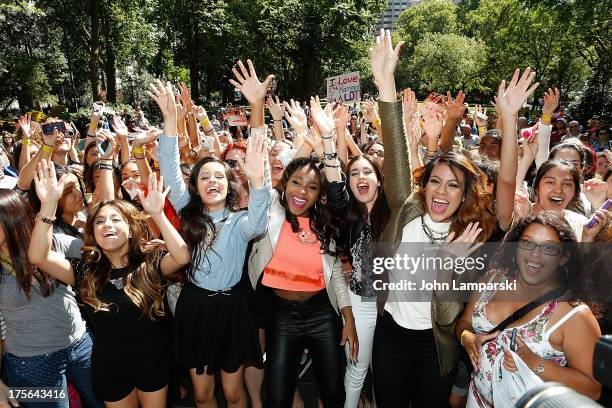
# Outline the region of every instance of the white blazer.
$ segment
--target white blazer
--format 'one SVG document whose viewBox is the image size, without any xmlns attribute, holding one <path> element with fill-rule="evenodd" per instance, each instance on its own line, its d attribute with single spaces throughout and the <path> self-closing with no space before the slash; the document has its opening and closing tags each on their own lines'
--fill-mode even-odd
<svg viewBox="0 0 612 408">
<path fill-rule="evenodd" d="M 278 192 L 272 189 L 271 201 L 269 213 L 269 220 L 266 232 L 255 240 L 249 259 L 248 266 L 249 277 L 253 288 L 255 288 L 265 268 L 272 258 L 285 220 L 285 210 L 280 203 Z M 339 257 L 326 254 L 322 254 L 322 261 L 325 284 L 330 301 L 336 313 L 343 308 L 347 306 L 351 306 L 347 285 L 344 280 L 342 264 Z"/>
</svg>

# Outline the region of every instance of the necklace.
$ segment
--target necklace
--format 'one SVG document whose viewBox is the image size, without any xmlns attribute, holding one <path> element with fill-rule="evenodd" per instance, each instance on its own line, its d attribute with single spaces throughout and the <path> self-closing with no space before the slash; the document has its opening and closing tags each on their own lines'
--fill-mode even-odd
<svg viewBox="0 0 612 408">
<path fill-rule="evenodd" d="M 307 245 L 311 245 L 317 242 L 319 240 L 318 239 L 315 234 L 314 234 L 310 231 L 305 231 L 301 230 L 295 233 L 300 243 Z"/>
<path fill-rule="evenodd" d="M 448 236 L 450 232 L 439 232 L 432 229 L 424 220 L 423 216 L 421 216 L 422 227 L 426 236 L 429 238 L 429 244 L 433 246 L 440 245 Z"/>
</svg>

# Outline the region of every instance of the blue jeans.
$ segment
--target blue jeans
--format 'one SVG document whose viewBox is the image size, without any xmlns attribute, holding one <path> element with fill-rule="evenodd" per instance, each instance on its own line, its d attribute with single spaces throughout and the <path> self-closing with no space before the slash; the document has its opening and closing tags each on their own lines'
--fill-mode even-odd
<svg viewBox="0 0 612 408">
<path fill-rule="evenodd" d="M 55 387 L 64 389 L 66 398 L 58 402 L 36 403 L 20 403 L 21 407 L 52 408 L 69 408 L 68 391 L 67 385 L 68 381 L 78 390 L 82 401 L 88 408 L 103 408 L 103 404 L 95 399 L 92 389 L 91 374 L 91 361 L 92 341 L 89 333 L 85 332 L 83 336 L 69 347 L 52 353 L 29 357 L 19 357 L 5 352 L 5 363 L 7 382 L 8 387 Z"/>
</svg>

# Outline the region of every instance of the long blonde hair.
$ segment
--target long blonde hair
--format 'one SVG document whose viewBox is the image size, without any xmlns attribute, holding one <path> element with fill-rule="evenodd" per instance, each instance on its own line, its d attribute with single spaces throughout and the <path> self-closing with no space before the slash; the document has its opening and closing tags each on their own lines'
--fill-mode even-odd
<svg viewBox="0 0 612 408">
<path fill-rule="evenodd" d="M 82 257 L 89 269 L 83 278 L 81 285 L 80 293 L 82 300 L 96 311 L 109 311 L 111 305 L 103 302 L 96 296 L 108 278 L 112 265 L 104 253 L 98 248 L 94 233 L 95 220 L 102 208 L 110 205 L 119 212 L 128 225 L 132 236 L 129 240 L 129 251 L 127 255 L 129 272 L 123 279 L 123 290 L 132 302 L 142 310 L 144 315 L 152 319 L 163 316 L 164 312 L 163 300 L 164 290 L 160 273 L 157 269 L 161 258 L 161 251 L 152 249 L 145 249 L 145 245 L 151 238 L 145 216 L 130 203 L 121 200 L 103 201 L 95 205 L 87 221 L 84 232 L 84 241 Z"/>
</svg>

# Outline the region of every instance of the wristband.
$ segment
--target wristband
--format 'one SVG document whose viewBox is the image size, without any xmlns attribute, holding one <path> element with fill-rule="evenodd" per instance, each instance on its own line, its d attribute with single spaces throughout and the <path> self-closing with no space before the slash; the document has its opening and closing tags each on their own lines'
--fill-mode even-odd
<svg viewBox="0 0 612 408">
<path fill-rule="evenodd" d="M 323 153 L 323 160 L 332 160 L 337 158 L 338 156 L 336 152 L 332 153 Z"/>
<path fill-rule="evenodd" d="M 332 131 L 332 133 L 326 136 L 321 136 L 321 139 L 326 140 L 332 140 L 334 138 L 334 134 Z"/>
<path fill-rule="evenodd" d="M 331 164 L 324 163 L 324 167 L 333 168 L 339 168 L 340 166 L 340 164 L 339 163 L 335 165 L 331 165 Z"/>
<path fill-rule="evenodd" d="M 204 119 L 200 121 L 200 122 L 204 128 L 206 128 L 210 127 L 210 122 L 208 118 L 204 118 Z"/>
<path fill-rule="evenodd" d="M 109 164 L 104 163 L 100 163 L 99 166 L 100 169 L 103 170 L 108 170 L 112 171 L 113 170 L 113 166 Z"/>
<path fill-rule="evenodd" d="M 377 118 L 372 122 L 373 126 L 378 127 L 382 126 L 381 125 L 381 120 L 378 118 Z"/>
<path fill-rule="evenodd" d="M 43 144 L 42 149 L 40 149 L 44 152 L 52 153 L 54 149 L 54 146 L 46 145 L 48 144 Z"/>
<path fill-rule="evenodd" d="M 488 130 L 487 126 L 478 126 L 478 130 L 480 133 L 481 129 L 484 133 L 485 132 Z"/>
<path fill-rule="evenodd" d="M 139 154 L 144 154 L 145 152 L 144 147 L 139 147 L 135 146 L 132 148 L 132 152 L 134 155 Z"/>
<path fill-rule="evenodd" d="M 542 121 L 546 121 L 551 122 L 552 120 L 552 116 L 550 115 L 542 115 Z"/>
<path fill-rule="evenodd" d="M 40 220 L 44 223 L 51 225 L 53 225 L 56 220 L 56 218 L 49 218 L 45 217 L 39 213 L 36 218 Z"/>
<path fill-rule="evenodd" d="M 31 140 L 26 138 L 22 139 L 22 145 L 31 145 Z"/>
</svg>

